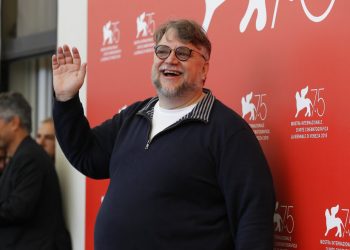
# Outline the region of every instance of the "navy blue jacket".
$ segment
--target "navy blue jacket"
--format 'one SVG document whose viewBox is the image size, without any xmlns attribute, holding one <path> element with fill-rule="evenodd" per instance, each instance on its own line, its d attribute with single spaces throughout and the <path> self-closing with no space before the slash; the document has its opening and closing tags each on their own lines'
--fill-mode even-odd
<svg viewBox="0 0 350 250">
<path fill-rule="evenodd" d="M 54 118 L 58 140 L 66 156 L 73 165 L 86 176 L 97 179 L 110 178 L 110 183 L 96 220 L 95 231 L 95 250 L 134 249 L 165 250 L 193 250 L 272 249 L 274 198 L 274 192 L 271 175 L 261 147 L 249 126 L 240 116 L 213 97 L 209 90 L 205 90 L 208 94 L 189 114 L 157 135 L 149 142 L 154 103 L 159 99 L 155 98 L 133 104 L 111 119 L 92 129 L 85 118 L 78 96 L 66 102 L 54 102 Z"/>
</svg>

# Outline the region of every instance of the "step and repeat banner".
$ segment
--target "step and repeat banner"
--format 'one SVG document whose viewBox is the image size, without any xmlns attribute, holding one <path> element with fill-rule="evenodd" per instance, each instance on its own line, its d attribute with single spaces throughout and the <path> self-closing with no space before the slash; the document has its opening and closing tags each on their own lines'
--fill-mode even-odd
<svg viewBox="0 0 350 250">
<path fill-rule="evenodd" d="M 189 18 L 201 23 L 207 31 L 213 46 L 209 75 L 205 86 L 212 90 L 214 95 L 237 112 L 250 124 L 261 144 L 269 162 L 274 179 L 277 199 L 273 221 L 275 226 L 274 249 L 350 249 L 350 164 L 348 158 L 350 151 L 350 1 L 344 0 L 191 0 L 164 1 L 152 0 L 88 0 L 88 63 L 87 116 L 93 127 L 134 102 L 156 95 L 150 79 L 154 45 L 152 37 L 156 27 L 168 19 Z M 108 181 L 96 181 L 87 179 L 86 206 L 86 249 L 93 249 L 93 229 L 97 212 L 107 188 Z"/>
</svg>

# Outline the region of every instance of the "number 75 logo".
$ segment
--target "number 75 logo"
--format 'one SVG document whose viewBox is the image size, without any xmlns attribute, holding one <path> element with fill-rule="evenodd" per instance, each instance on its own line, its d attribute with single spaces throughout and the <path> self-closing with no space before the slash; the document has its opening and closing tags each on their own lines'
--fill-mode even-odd
<svg viewBox="0 0 350 250">
<path fill-rule="evenodd" d="M 265 94 L 257 94 L 253 95 L 253 92 L 251 92 L 245 96 L 243 96 L 241 100 L 242 108 L 242 116 L 243 118 L 248 114 L 250 113 L 249 120 L 255 121 L 259 117 L 263 122 L 266 118 L 267 114 L 267 106 L 263 99 L 267 95 Z"/>
<path fill-rule="evenodd" d="M 299 115 L 300 111 L 306 109 L 304 116 L 306 117 L 310 117 L 316 114 L 320 117 L 324 115 L 326 107 L 326 104 L 324 99 L 321 95 L 323 94 L 324 88 L 312 89 L 310 90 L 313 94 L 313 98 L 311 99 L 307 97 L 308 92 L 310 87 L 306 86 L 305 88 L 301 89 L 300 93 L 297 91 L 295 95 L 296 103 L 296 107 L 297 111 L 295 115 L 295 119 Z"/>
</svg>

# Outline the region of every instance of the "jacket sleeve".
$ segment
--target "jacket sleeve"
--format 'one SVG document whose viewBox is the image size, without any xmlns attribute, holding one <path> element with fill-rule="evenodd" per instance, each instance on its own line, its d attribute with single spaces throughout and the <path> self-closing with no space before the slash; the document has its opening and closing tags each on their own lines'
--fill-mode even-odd
<svg viewBox="0 0 350 250">
<path fill-rule="evenodd" d="M 248 129 L 241 129 L 227 139 L 222 148 L 218 173 L 219 184 L 224 195 L 230 225 L 236 250 L 250 249 L 259 250 L 271 250 L 273 247 L 273 218 L 275 201 L 275 197 L 272 178 L 268 165 L 258 141 L 252 131 Z"/>
<path fill-rule="evenodd" d="M 96 127 L 91 129 L 88 121 L 84 114 L 83 108 L 77 95 L 74 98 L 66 102 L 60 102 L 55 100 L 54 105 L 53 116 L 56 132 L 57 139 L 65 155 L 71 164 L 80 172 L 89 177 L 96 179 L 100 179 L 109 178 L 109 161 L 113 148 L 115 139 L 122 122 L 120 116 L 118 115 Z"/>
<path fill-rule="evenodd" d="M 11 181 L 14 188 L 7 198 L 0 202 L 0 225 L 2 226 L 11 225 L 24 222 L 31 218 L 36 211 L 35 210 L 39 200 L 42 190 L 44 179 L 45 172 L 44 174 L 43 168 L 37 167 L 36 163 L 32 159 L 24 159 L 20 166 L 12 165 L 13 169 L 14 169 Z"/>
</svg>

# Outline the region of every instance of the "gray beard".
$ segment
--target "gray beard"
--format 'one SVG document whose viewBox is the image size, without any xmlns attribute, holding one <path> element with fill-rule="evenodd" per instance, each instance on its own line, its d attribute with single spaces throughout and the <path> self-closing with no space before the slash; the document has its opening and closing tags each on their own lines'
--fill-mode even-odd
<svg viewBox="0 0 350 250">
<path fill-rule="evenodd" d="M 169 98 L 174 97 L 181 97 L 186 95 L 186 93 L 191 92 L 195 90 L 195 87 L 187 82 L 182 82 L 184 83 L 180 85 L 175 88 L 170 89 L 163 86 L 161 84 L 159 79 L 152 79 L 153 83 L 157 90 L 158 94 L 160 94 L 164 96 Z"/>
</svg>

